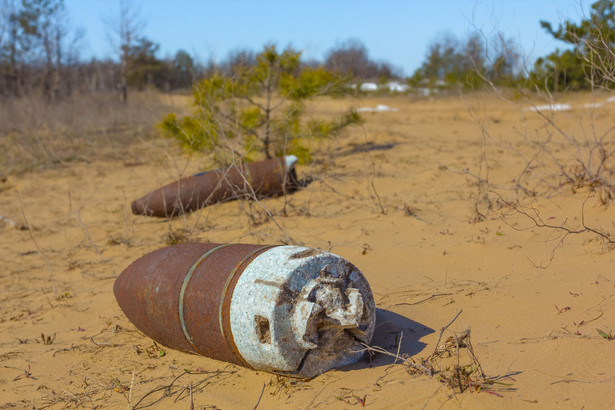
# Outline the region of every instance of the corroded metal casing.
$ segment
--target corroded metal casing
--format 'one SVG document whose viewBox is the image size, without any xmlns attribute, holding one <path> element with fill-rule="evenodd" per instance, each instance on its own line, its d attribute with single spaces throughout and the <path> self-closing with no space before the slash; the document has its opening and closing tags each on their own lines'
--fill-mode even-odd
<svg viewBox="0 0 615 410">
<path fill-rule="evenodd" d="M 160 217 L 167 217 L 176 216 L 184 212 L 190 212 L 211 204 L 253 194 L 258 197 L 279 195 L 291 191 L 297 187 L 297 180 L 294 165 L 297 160 L 295 156 L 287 156 L 283 158 L 275 158 L 201 173 L 175 181 L 149 193 L 139 199 L 132 202 L 131 206 L 133 214 Z"/>
<path fill-rule="evenodd" d="M 239 244 L 198 244 L 194 243 L 167 247 L 153 252 L 135 261 L 119 275 L 114 285 L 114 292 L 120 308 L 139 330 L 163 345 L 184 351 L 261 370 L 307 378 L 311 378 L 332 368 L 354 363 L 360 359 L 364 350 L 362 343 L 369 343 L 373 334 L 375 321 L 375 307 L 372 292 L 366 279 L 354 265 L 337 255 L 311 248 L 295 246 L 270 246 Z"/>
</svg>

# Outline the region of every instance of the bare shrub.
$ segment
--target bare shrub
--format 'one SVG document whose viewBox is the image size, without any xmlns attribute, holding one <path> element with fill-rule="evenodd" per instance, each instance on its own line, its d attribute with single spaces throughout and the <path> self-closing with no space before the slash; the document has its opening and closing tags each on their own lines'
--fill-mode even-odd
<svg viewBox="0 0 615 410">
<path fill-rule="evenodd" d="M 581 190 L 589 195 L 583 203 L 595 193 L 599 203 L 605 205 L 615 197 L 615 128 L 600 110 L 609 110 L 605 106 L 609 94 L 604 93 L 604 89 L 611 89 L 613 85 L 613 63 L 615 59 L 615 51 L 610 34 L 605 34 L 603 27 L 596 23 L 592 14 L 592 18 L 583 22 L 584 31 L 579 31 L 578 27 L 567 22 L 556 31 L 548 24 L 543 23 L 555 37 L 575 45 L 575 50 L 584 62 L 585 81 L 590 87 L 589 93 L 566 94 L 573 101 L 589 97 L 590 103 L 564 104 L 552 78 L 558 77 L 557 67 L 553 67 L 554 73 L 545 73 L 543 85 L 536 81 L 536 75 L 527 68 L 527 61 L 521 64 L 525 73 L 525 80 L 508 81 L 505 89 L 476 69 L 491 93 L 519 109 L 519 122 L 512 130 L 517 142 L 510 138 L 507 144 L 501 142 L 491 133 L 487 121 L 478 114 L 475 106 L 468 107 L 481 129 L 481 142 L 483 147 L 478 160 L 478 172 L 463 171 L 475 179 L 479 186 L 480 201 L 490 208 L 496 202 L 510 210 L 513 215 L 525 217 L 531 222 L 531 227 L 537 227 L 556 236 L 557 242 L 552 249 L 548 264 L 533 264 L 537 267 L 546 268 L 552 262 L 555 252 L 569 235 L 587 233 L 603 241 L 608 247 L 612 247 L 611 235 L 606 231 L 586 223 L 583 206 L 574 219 L 582 221 L 577 227 L 567 221 L 559 225 L 545 222 L 532 204 L 534 200 L 552 197 L 568 191 L 574 194 Z M 487 142 L 515 155 L 520 165 L 513 180 L 503 181 L 499 186 L 493 181 L 484 147 Z M 500 216 L 504 221 L 512 214 L 504 212 Z M 502 196 L 503 191 L 512 191 L 514 195 Z M 506 53 L 508 43 L 504 43 L 501 52 Z M 519 57 L 512 48 L 511 56 Z"/>
<path fill-rule="evenodd" d="M 502 41 L 498 55 L 508 55 L 524 74 L 525 81 L 506 81 L 507 89 L 500 88 L 493 80 L 483 75 L 480 70 L 476 70 L 490 90 L 503 99 L 518 106 L 521 116 L 520 126 L 513 130 L 527 143 L 525 147 L 519 148 L 509 144 L 509 148 L 523 161 L 524 165 L 515 181 L 515 188 L 530 196 L 547 195 L 569 184 L 573 190 L 586 186 L 592 189 L 600 188 L 602 201 L 613 199 L 615 168 L 615 126 L 604 127 L 597 124 L 598 108 L 605 104 L 598 99 L 606 99 L 606 95 L 600 94 L 600 90 L 611 90 L 615 84 L 615 47 L 613 43 L 613 31 L 608 29 L 615 20 L 613 5 L 599 1 L 592 5 L 591 15 L 584 18 L 580 25 L 567 21 L 555 31 L 548 22 L 541 22 L 542 26 L 556 38 L 574 46 L 576 55 L 583 61 L 584 83 L 590 86 L 591 103 L 575 107 L 582 110 L 568 115 L 567 111 L 573 108 L 568 104 L 558 103 L 558 87 L 553 83 L 560 74 L 558 65 L 548 66 L 553 72 L 542 72 L 542 80 L 536 78 L 537 73 L 529 68 L 527 62 L 510 42 Z M 527 126 L 531 116 L 540 121 L 543 126 L 531 129 Z M 483 122 L 478 121 L 483 134 L 491 139 Z M 507 73 L 496 72 L 496 76 L 506 77 Z M 490 62 L 493 57 L 486 53 L 486 57 Z M 509 92 L 513 89 L 513 97 Z"/>
</svg>

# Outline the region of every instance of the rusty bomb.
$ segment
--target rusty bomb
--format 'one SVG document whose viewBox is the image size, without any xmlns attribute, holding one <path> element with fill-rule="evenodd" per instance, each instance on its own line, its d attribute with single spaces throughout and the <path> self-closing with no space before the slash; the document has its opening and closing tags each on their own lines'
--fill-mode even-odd
<svg viewBox="0 0 615 410">
<path fill-rule="evenodd" d="M 375 323 L 375 306 L 372 292 L 366 279 L 356 267 L 342 257 L 317 249 L 299 246 L 270 246 L 242 244 L 189 243 L 162 248 L 146 255 L 135 261 L 120 274 L 114 283 L 114 293 L 120 307 L 131 322 L 146 335 L 168 347 L 259 370 L 304 378 L 312 378 L 330 369 L 357 362 L 363 355 L 364 345 L 371 341 Z"/>
<path fill-rule="evenodd" d="M 132 202 L 131 206 L 133 214 L 160 217 L 171 217 L 196 210 L 211 204 L 230 200 L 245 196 L 254 197 L 273 196 L 280 195 L 293 190 L 297 188 L 297 179 L 294 166 L 297 161 L 297 157 L 290 155 L 282 158 L 275 158 L 201 173 L 175 181 L 155 190 Z"/>
</svg>

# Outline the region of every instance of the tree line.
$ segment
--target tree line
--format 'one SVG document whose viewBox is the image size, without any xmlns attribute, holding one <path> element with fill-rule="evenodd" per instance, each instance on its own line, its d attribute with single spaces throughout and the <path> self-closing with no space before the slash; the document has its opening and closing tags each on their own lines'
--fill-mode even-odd
<svg viewBox="0 0 615 410">
<path fill-rule="evenodd" d="M 50 101 L 78 92 L 119 92 L 123 101 L 127 100 L 128 88 L 141 89 L 151 87 L 162 91 L 189 88 L 197 81 L 216 75 L 231 75 L 240 67 L 254 67 L 257 63 L 257 53 L 249 49 L 231 51 L 221 62 L 202 63 L 185 50 L 178 50 L 173 57 L 159 57 L 159 45 L 143 35 L 143 24 L 137 8 L 127 0 L 120 0 L 117 11 L 104 20 L 115 55 L 102 59 L 83 59 L 79 51 L 85 32 L 72 26 L 63 0 L 0 0 L 0 97 L 17 96 L 38 93 Z M 512 85 L 556 91 L 587 89 L 597 86 L 612 88 L 615 63 L 615 0 L 598 0 L 592 5 L 588 16 L 579 23 L 566 21 L 555 27 L 549 22 L 540 22 L 543 28 L 566 46 L 536 60 L 533 66 L 528 66 L 522 52 L 512 39 L 500 34 L 488 39 L 481 33 L 474 33 L 462 40 L 447 35 L 430 43 L 423 64 L 406 80 L 411 87 L 448 87 L 479 88 L 487 82 L 497 85 Z M 323 61 L 300 61 L 301 67 L 322 67 L 360 80 L 383 81 L 403 78 L 401 71 L 388 62 L 372 60 L 365 45 L 357 40 L 350 39 L 338 44 L 326 53 Z"/>
<path fill-rule="evenodd" d="M 104 19 L 114 55 L 103 59 L 92 58 L 84 61 L 79 52 L 84 36 L 83 30 L 73 29 L 63 0 L 0 0 L 0 96 L 17 96 L 39 93 L 51 101 L 76 92 L 102 92 L 119 91 L 122 100 L 126 101 L 128 88 L 141 89 L 152 87 L 162 91 L 189 88 L 197 81 L 215 74 L 229 75 L 240 66 L 256 66 L 256 52 L 247 49 L 231 51 L 221 62 L 201 63 L 185 50 L 178 50 L 173 57 L 160 58 L 159 52 L 160 45 L 143 35 L 144 24 L 139 15 L 139 10 L 129 0 L 119 0 L 118 10 Z M 361 78 L 385 77 L 400 77 L 400 71 L 387 62 L 378 62 L 371 59 L 365 46 L 357 40 L 348 40 L 329 51 L 324 62 L 312 61 L 301 61 L 303 67 L 327 66 Z"/>
<path fill-rule="evenodd" d="M 548 33 L 565 45 L 565 49 L 557 49 L 546 56 L 539 57 L 531 66 L 513 39 L 499 33 L 489 40 L 482 32 L 471 33 L 465 40 L 461 41 L 452 36 L 446 36 L 432 43 L 428 48 L 425 60 L 409 79 L 409 84 L 444 88 L 455 86 L 471 89 L 479 88 L 488 83 L 492 85 L 520 87 L 532 90 L 561 91 L 585 90 L 599 88 L 612 89 L 615 85 L 615 0 L 598 0 L 591 5 L 587 15 L 578 23 L 571 20 L 564 21 L 554 28 L 552 22 L 540 21 L 540 25 Z"/>
<path fill-rule="evenodd" d="M 150 86 L 167 91 L 178 88 L 186 88 L 191 86 L 194 74 L 200 71 L 191 54 L 181 49 L 171 58 L 158 58 L 159 45 L 142 35 L 142 28 L 137 11 L 127 1 L 120 1 L 117 15 L 107 18 L 108 32 L 115 54 L 114 58 L 84 60 L 80 55 L 80 47 L 84 37 L 83 30 L 73 29 L 63 0 L 0 0 L 0 96 L 19 96 L 37 93 L 52 101 L 78 91 L 103 92 L 121 90 L 124 101 L 128 85 L 139 88 Z"/>
</svg>

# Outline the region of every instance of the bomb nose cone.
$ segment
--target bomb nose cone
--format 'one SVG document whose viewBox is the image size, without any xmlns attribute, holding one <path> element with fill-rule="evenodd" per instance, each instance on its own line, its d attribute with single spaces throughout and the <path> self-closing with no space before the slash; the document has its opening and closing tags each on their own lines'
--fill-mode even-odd
<svg viewBox="0 0 615 410">
<path fill-rule="evenodd" d="M 143 202 L 140 198 L 139 200 L 136 200 L 131 203 L 131 209 L 133 214 L 136 215 L 142 215 L 146 214 L 146 212 L 145 207 Z"/>
<path fill-rule="evenodd" d="M 354 363 L 363 356 L 363 343 L 369 343 L 373 334 L 375 321 L 375 307 L 371 290 L 365 278 L 355 266 L 337 255 L 311 248 L 292 246 L 278 246 L 270 249 L 260 255 L 243 271 L 236 284 L 231 302 L 231 327 L 238 349 L 246 361 L 254 368 L 308 378 L 312 378 L 332 368 Z"/>
</svg>

